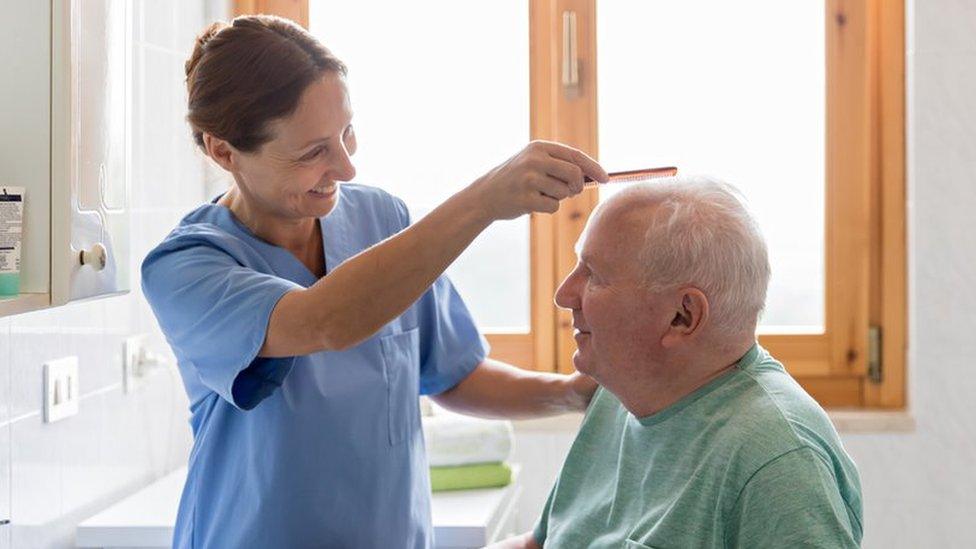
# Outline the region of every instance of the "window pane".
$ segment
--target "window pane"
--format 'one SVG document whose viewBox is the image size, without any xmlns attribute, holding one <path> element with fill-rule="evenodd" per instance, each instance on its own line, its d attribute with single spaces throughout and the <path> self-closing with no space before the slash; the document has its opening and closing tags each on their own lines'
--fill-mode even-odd
<svg viewBox="0 0 976 549">
<path fill-rule="evenodd" d="M 359 149 L 354 160 L 358 173 L 356 182 L 381 187 L 405 200 L 415 220 L 497 164 L 507 159 L 527 143 L 529 135 L 528 10 L 525 1 L 474 1 L 428 0 L 421 2 L 350 1 L 310 1 L 310 31 L 350 67 L 348 77 Z M 482 328 L 488 331 L 529 331 L 529 228 L 526 217 L 493 225 L 447 270 Z"/>
<path fill-rule="evenodd" d="M 741 0 L 737 2 L 693 1 L 672 2 L 615 0 L 598 2 L 599 149 L 602 164 L 610 170 L 676 165 L 682 174 L 710 174 L 732 183 L 746 195 L 768 241 L 773 272 L 763 323 L 764 332 L 775 326 L 804 331 L 822 331 L 824 319 L 824 121 L 825 114 L 824 5 L 822 1 Z"/>
</svg>

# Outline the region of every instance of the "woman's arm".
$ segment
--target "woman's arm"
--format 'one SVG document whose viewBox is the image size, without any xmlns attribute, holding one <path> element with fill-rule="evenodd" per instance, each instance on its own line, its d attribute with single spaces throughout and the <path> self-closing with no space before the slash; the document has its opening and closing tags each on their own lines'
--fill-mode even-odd
<svg viewBox="0 0 976 549">
<path fill-rule="evenodd" d="M 414 303 L 475 238 L 496 219 L 511 219 L 530 212 L 555 212 L 560 200 L 581 192 L 585 175 L 598 180 L 607 180 L 606 172 L 593 160 L 578 150 L 554 143 L 537 141 L 450 198 L 412 226 L 351 258 L 307 289 L 290 292 L 279 301 L 271 316 L 265 340 L 259 355 L 266 357 L 303 355 L 318 351 L 346 349 L 368 338 Z"/>
<path fill-rule="evenodd" d="M 487 359 L 454 387 L 431 398 L 440 405 L 453 411 L 470 415 L 493 418 L 519 419 L 545 416 L 585 410 L 598 384 L 590 377 L 577 373 L 566 375 L 527 371 L 499 361 Z"/>
</svg>

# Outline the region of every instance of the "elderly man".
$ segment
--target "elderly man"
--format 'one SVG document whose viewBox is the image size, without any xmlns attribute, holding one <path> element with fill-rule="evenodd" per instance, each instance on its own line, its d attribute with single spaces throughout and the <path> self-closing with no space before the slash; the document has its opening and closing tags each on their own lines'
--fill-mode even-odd
<svg viewBox="0 0 976 549">
<path fill-rule="evenodd" d="M 733 188 L 713 179 L 689 178 L 628 188 L 599 206 L 588 223 L 576 267 L 556 292 L 557 305 L 572 310 L 578 348 L 573 361 L 578 370 L 593 377 L 600 384 L 534 531 L 501 543 L 502 547 L 616 548 L 665 547 L 857 547 L 863 534 L 859 474 L 822 408 L 788 375 L 781 364 L 755 342 L 756 323 L 764 304 L 770 271 L 764 239 Z"/>
</svg>

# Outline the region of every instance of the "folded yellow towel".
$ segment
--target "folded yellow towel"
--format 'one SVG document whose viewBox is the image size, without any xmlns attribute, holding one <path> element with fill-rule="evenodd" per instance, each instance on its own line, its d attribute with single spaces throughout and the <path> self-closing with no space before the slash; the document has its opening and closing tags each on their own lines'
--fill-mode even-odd
<svg viewBox="0 0 976 549">
<path fill-rule="evenodd" d="M 511 482 L 512 474 L 511 468 L 505 463 L 486 463 L 460 466 L 430 467 L 430 474 L 431 487 L 433 492 L 507 486 Z"/>
</svg>

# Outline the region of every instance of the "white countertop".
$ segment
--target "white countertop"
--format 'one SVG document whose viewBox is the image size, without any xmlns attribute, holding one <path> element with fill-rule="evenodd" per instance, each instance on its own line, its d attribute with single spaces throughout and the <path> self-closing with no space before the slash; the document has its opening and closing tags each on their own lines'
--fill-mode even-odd
<svg viewBox="0 0 976 549">
<path fill-rule="evenodd" d="M 123 547 L 170 547 L 178 504 L 187 473 L 184 467 L 166 476 L 78 525 L 76 543 L 78 547 L 118 548 Z M 498 530 L 510 517 L 519 492 L 517 466 L 513 466 L 513 483 L 503 488 L 434 493 L 432 497 L 432 519 L 437 547 L 480 547 L 498 536 Z"/>
</svg>

